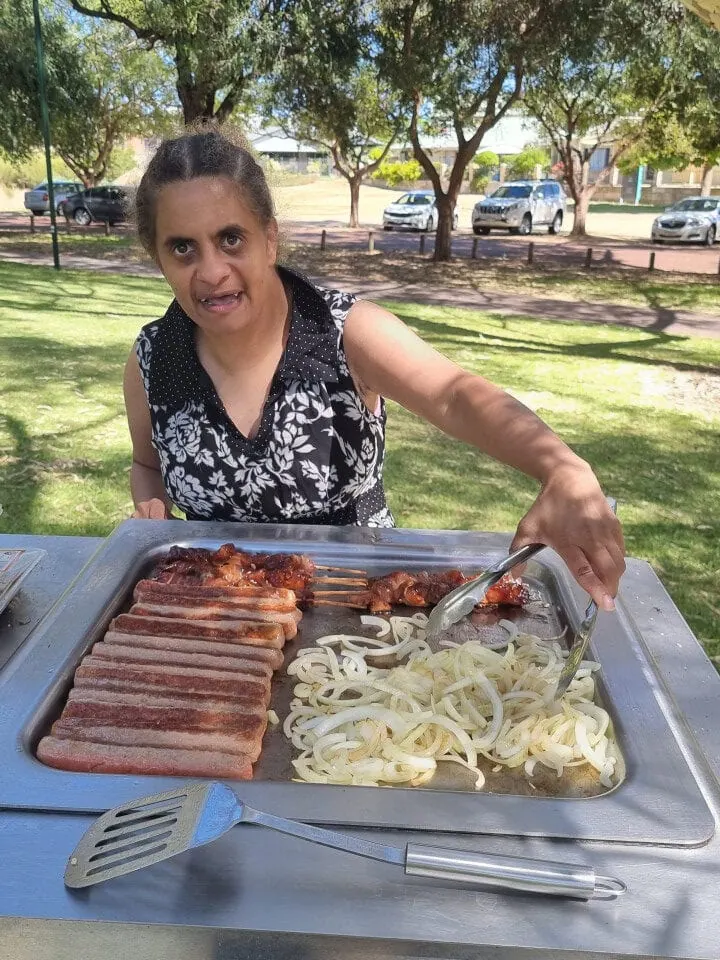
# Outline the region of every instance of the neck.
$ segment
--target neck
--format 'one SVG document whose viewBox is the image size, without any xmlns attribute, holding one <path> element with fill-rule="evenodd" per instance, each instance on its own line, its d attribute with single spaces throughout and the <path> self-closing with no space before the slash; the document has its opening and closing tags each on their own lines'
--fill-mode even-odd
<svg viewBox="0 0 720 960">
<path fill-rule="evenodd" d="M 255 366 L 260 363 L 270 354 L 283 349 L 289 312 L 289 302 L 284 285 L 277 271 L 273 271 L 262 304 L 250 325 L 245 329 L 232 334 L 214 335 L 206 330 L 196 329 L 196 343 L 201 353 L 210 358 L 216 366 L 229 373 Z"/>
</svg>

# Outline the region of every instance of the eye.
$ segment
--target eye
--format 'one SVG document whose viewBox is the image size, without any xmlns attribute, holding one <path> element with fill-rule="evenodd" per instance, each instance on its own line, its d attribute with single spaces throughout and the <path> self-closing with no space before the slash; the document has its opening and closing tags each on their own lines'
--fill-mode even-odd
<svg viewBox="0 0 720 960">
<path fill-rule="evenodd" d="M 182 240 L 178 240 L 173 243 L 172 248 L 172 253 L 180 257 L 186 257 L 191 251 L 191 245 L 190 241 Z"/>
<path fill-rule="evenodd" d="M 222 235 L 222 242 L 225 247 L 232 249 L 239 247 L 242 243 L 243 238 L 240 234 L 230 231 Z"/>
</svg>

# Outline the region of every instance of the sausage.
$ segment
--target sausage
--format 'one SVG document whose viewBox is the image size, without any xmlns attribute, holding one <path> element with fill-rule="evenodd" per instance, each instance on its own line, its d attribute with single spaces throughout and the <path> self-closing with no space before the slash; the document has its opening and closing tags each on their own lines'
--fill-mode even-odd
<svg viewBox="0 0 720 960">
<path fill-rule="evenodd" d="M 112 630 L 107 632 L 103 639 L 105 643 L 182 653 L 202 653 L 266 663 L 275 670 L 279 669 L 284 661 L 283 652 L 274 648 L 252 646 L 237 642 L 216 642 L 200 638 L 192 639 L 124 633 Z"/>
<path fill-rule="evenodd" d="M 100 703 L 143 707 L 189 709 L 196 709 L 200 708 L 226 714 L 239 713 L 258 715 L 263 718 L 267 716 L 267 709 L 260 699 L 255 701 L 225 700 L 209 696 L 192 699 L 179 692 L 164 690 L 136 692 L 132 690 L 116 690 L 90 685 L 81 687 L 75 686 L 70 690 L 67 702 Z"/>
<path fill-rule="evenodd" d="M 154 747 L 172 750 L 184 749 L 189 750 L 199 750 L 245 756 L 253 763 L 259 755 L 261 744 L 261 738 L 249 739 L 225 732 L 198 730 L 159 729 L 148 727 L 121 726 L 85 724 L 80 727 L 75 726 L 72 721 L 64 721 L 60 720 L 53 725 L 52 736 L 59 739 L 87 741 L 95 743 L 129 747 Z"/>
<path fill-rule="evenodd" d="M 140 580 L 134 590 L 133 597 L 136 602 L 161 602 L 176 603 L 182 601 L 188 601 L 195 604 L 206 601 L 218 601 L 229 604 L 243 605 L 249 602 L 257 608 L 268 608 L 278 610 L 292 610 L 296 603 L 296 595 L 294 591 L 281 588 L 265 587 L 252 585 L 224 586 L 212 586 L 162 582 L 154 580 Z"/>
<path fill-rule="evenodd" d="M 172 684 L 164 685 L 161 681 L 156 683 L 143 681 L 141 677 L 120 672 L 104 671 L 108 675 L 97 676 L 97 671 L 92 671 L 92 676 L 75 676 L 73 690 L 88 692 L 100 691 L 107 693 L 136 694 L 150 696 L 159 696 L 167 698 L 180 698 L 203 704 L 209 701 L 226 701 L 237 706 L 238 711 L 244 706 L 259 706 L 266 712 L 268 703 L 268 695 L 266 690 L 248 689 L 245 685 L 232 694 L 206 689 L 201 690 L 183 688 Z"/>
<path fill-rule="evenodd" d="M 247 756 L 202 750 L 173 749 L 150 747 L 132 747 L 62 739 L 50 736 L 42 739 L 38 745 L 37 755 L 41 762 L 56 768 L 76 772 L 119 774 L 152 775 L 183 777 L 205 777 L 223 779 L 247 780 L 252 778 L 252 764 Z"/>
<path fill-rule="evenodd" d="M 285 641 L 285 634 L 281 625 L 243 621 L 190 621 L 172 618 L 135 616 L 128 614 L 122 614 L 112 620 L 109 626 L 110 630 L 156 636 L 169 636 L 185 638 L 202 638 L 215 641 L 236 642 L 254 646 L 266 646 L 281 650 Z"/>
<path fill-rule="evenodd" d="M 205 667 L 220 670 L 226 670 L 269 678 L 273 672 L 272 667 L 259 661 L 247 660 L 235 657 L 228 657 L 191 653 L 170 652 L 101 642 L 95 644 L 91 652 L 91 656 L 114 661 L 141 663 L 170 664 L 174 666 Z"/>
<path fill-rule="evenodd" d="M 286 639 L 294 637 L 297 632 L 297 624 L 303 615 L 296 609 L 291 612 L 283 612 L 234 607 L 229 609 L 219 604 L 197 603 L 187 606 L 177 605 L 173 603 L 146 603 L 134 603 L 129 612 L 130 615 L 138 617 L 167 618 L 195 623 L 202 622 L 212 624 L 221 623 L 229 627 L 236 623 L 268 623 L 281 625 Z"/>
<path fill-rule="evenodd" d="M 90 656 L 85 658 L 76 670 L 75 678 L 96 679 L 112 679 L 135 680 L 139 685 L 171 688 L 192 692 L 205 692 L 240 698 L 244 693 L 263 694 L 266 704 L 269 700 L 270 692 L 270 684 L 268 679 L 246 674 L 196 668 L 162 666 L 114 662 Z"/>
</svg>

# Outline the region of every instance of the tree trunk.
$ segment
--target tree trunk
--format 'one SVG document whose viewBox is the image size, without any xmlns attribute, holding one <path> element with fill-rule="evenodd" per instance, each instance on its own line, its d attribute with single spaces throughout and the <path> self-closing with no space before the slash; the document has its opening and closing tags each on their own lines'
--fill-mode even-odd
<svg viewBox="0 0 720 960">
<path fill-rule="evenodd" d="M 450 260 L 452 255 L 451 245 L 452 235 L 452 215 L 453 205 L 448 194 L 441 194 L 438 198 L 436 194 L 436 201 L 439 217 L 437 226 L 433 259 L 437 262 L 446 262 Z"/>
<path fill-rule="evenodd" d="M 362 177 L 356 176 L 349 178 L 350 195 L 351 199 L 349 227 L 359 227 L 359 202 Z"/>
<path fill-rule="evenodd" d="M 591 193 L 587 186 L 583 186 L 577 191 L 573 226 L 570 232 L 570 236 L 581 237 L 587 236 L 586 223 Z"/>
<path fill-rule="evenodd" d="M 713 175 L 713 164 L 705 163 L 702 168 L 702 175 L 700 192 L 702 196 L 710 196 L 711 194 Z"/>
</svg>

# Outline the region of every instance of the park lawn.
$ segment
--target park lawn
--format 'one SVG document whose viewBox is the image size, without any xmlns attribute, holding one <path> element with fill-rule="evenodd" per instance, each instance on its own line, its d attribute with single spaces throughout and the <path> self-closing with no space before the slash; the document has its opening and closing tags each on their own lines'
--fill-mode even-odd
<svg viewBox="0 0 720 960">
<path fill-rule="evenodd" d="M 606 490 L 618 498 L 630 554 L 650 561 L 710 654 L 720 656 L 720 602 L 716 585 L 720 562 L 720 457 L 717 438 L 720 427 L 720 341 L 684 338 L 626 328 L 543 321 L 402 303 L 390 307 L 434 345 L 455 360 L 501 384 L 545 418 L 596 469 Z M 140 326 L 162 314 L 168 301 L 167 287 L 161 280 L 0 264 L 0 532 L 104 536 L 131 511 L 128 481 L 130 450 L 122 403 L 122 367 Z M 532 502 L 535 484 L 392 405 L 389 414 L 386 478 L 389 501 L 401 526 L 510 531 Z"/>
</svg>

